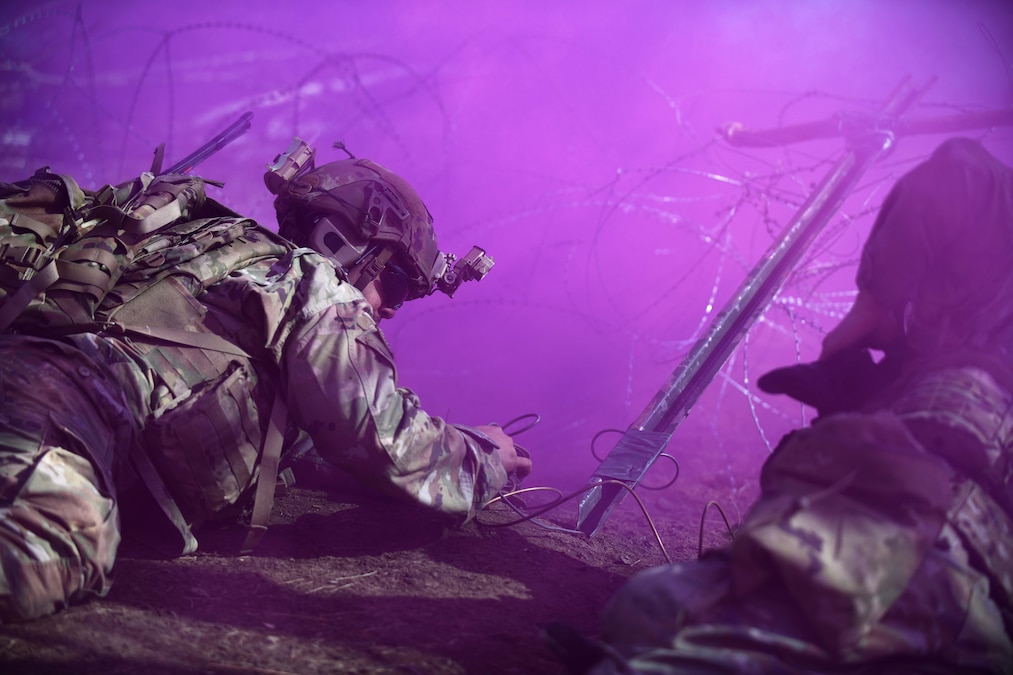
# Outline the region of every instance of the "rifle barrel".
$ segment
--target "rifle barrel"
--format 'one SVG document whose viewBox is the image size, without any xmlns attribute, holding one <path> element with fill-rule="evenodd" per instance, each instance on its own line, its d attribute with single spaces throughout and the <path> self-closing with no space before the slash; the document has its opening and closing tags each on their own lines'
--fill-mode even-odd
<svg viewBox="0 0 1013 675">
<path fill-rule="evenodd" d="M 193 170 L 196 166 L 217 152 L 223 147 L 246 133 L 251 127 L 252 112 L 246 112 L 235 122 L 223 131 L 189 155 L 166 170 L 163 174 L 186 174 Z"/>
</svg>

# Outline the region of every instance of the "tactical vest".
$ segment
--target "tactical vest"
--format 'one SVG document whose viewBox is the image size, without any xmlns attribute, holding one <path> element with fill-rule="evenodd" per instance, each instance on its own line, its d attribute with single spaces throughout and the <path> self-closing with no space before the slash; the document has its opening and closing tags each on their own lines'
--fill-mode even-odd
<svg viewBox="0 0 1013 675">
<path fill-rule="evenodd" d="M 71 178 L 41 169 L 28 180 L 13 184 L 0 183 L 0 330 L 53 338 L 83 332 L 125 335 L 190 348 L 193 380 L 179 386 L 197 386 L 206 375 L 220 378 L 231 356 L 251 359 L 250 355 L 205 327 L 199 313 L 185 312 L 204 289 L 260 259 L 285 256 L 294 246 L 205 196 L 204 180 L 179 174 L 155 177 L 149 174 L 119 186 L 107 186 L 96 192 L 83 192 Z M 185 475 L 185 467 L 207 462 L 207 457 L 178 457 L 172 466 L 162 456 L 146 451 L 147 440 L 160 444 L 146 433 L 131 452 L 130 463 L 182 536 L 181 553 L 197 550 L 189 524 L 162 478 L 170 480 L 175 492 L 189 503 L 195 499 L 216 508 L 231 498 L 228 489 L 199 475 Z M 267 527 L 287 413 L 278 395 L 262 445 L 224 449 L 233 465 L 245 464 L 246 480 L 256 479 L 257 489 L 250 535 L 242 548 L 249 550 Z M 183 443 L 184 452 L 205 452 L 209 449 Z M 234 421 L 211 415 L 219 427 Z"/>
</svg>

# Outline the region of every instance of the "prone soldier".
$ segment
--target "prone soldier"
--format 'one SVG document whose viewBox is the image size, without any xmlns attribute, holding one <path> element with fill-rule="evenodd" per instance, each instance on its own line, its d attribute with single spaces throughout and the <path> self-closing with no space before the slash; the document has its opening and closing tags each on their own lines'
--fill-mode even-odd
<svg viewBox="0 0 1013 675">
<path fill-rule="evenodd" d="M 704 554 L 699 561 L 658 567 L 638 574 L 610 600 L 603 620 L 601 642 L 593 643 L 559 625 L 547 635 L 573 673 L 780 673 L 1009 673 L 1013 667 L 1013 269 L 1013 172 L 973 140 L 958 138 L 945 141 L 930 158 L 901 178 L 884 201 L 860 259 L 857 302 L 838 326 L 826 335 L 819 361 L 771 371 L 758 384 L 769 393 L 785 393 L 819 409 L 814 424 L 785 436 L 760 471 L 761 496 L 728 546 Z M 884 358 L 875 363 L 868 349 L 883 350 Z"/>
<path fill-rule="evenodd" d="M 297 139 L 264 176 L 277 201 L 278 235 L 206 197 L 201 178 L 153 172 L 127 184 L 86 193 L 72 179 L 41 170 L 29 180 L 0 186 L 2 300 L 0 360 L 0 622 L 29 620 L 108 591 L 122 533 L 120 501 L 125 494 L 144 494 L 174 526 L 176 541 L 163 542 L 177 554 L 195 551 L 197 527 L 252 501 L 251 529 L 243 550 L 252 548 L 267 524 L 280 457 L 309 438 L 318 454 L 371 487 L 466 521 L 513 478 L 526 476 L 532 464 L 498 426 L 456 426 L 427 413 L 414 393 L 399 385 L 393 355 L 378 326 L 403 304 L 440 290 L 452 294 L 463 281 L 484 277 L 493 261 L 477 248 L 459 262 L 439 250 L 430 214 L 415 190 L 402 178 L 372 161 L 350 158 L 315 166 L 315 152 Z"/>
</svg>

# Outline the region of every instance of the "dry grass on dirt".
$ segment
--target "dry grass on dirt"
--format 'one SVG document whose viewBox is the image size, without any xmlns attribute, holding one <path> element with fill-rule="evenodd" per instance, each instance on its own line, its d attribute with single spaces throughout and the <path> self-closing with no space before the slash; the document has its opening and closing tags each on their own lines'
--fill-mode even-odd
<svg viewBox="0 0 1013 675">
<path fill-rule="evenodd" d="M 479 520 L 457 529 L 412 509 L 365 495 L 347 484 L 305 480 L 278 498 L 270 530 L 252 556 L 233 554 L 241 533 L 235 528 L 202 532 L 198 555 L 168 561 L 138 556 L 120 558 L 112 591 L 107 597 L 28 624 L 0 627 L 0 672 L 90 675 L 196 673 L 212 675 L 251 673 L 260 675 L 338 673 L 380 674 L 565 673 L 539 636 L 549 622 L 565 622 L 588 636 L 595 636 L 602 607 L 612 593 L 635 572 L 665 562 L 659 546 L 635 500 L 626 499 L 594 538 L 549 531 L 529 522 L 507 527 L 488 526 L 514 517 L 505 507 L 493 505 Z M 681 480 L 665 491 L 642 493 L 674 561 L 696 558 L 701 514 L 709 499 L 728 500 L 728 485 L 702 465 L 683 467 Z M 721 517 L 709 512 L 705 542 L 709 548 L 728 539 Z M 541 520 L 573 528 L 577 508 L 571 503 L 546 514 Z"/>
</svg>

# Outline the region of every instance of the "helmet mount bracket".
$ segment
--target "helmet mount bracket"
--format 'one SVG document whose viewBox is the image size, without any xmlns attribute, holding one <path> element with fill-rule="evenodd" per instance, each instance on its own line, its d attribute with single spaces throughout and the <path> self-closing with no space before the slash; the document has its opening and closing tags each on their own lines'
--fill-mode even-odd
<svg viewBox="0 0 1013 675">
<path fill-rule="evenodd" d="M 280 234 L 327 257 L 353 285 L 362 290 L 379 275 L 393 258 L 407 279 L 409 291 L 406 300 L 427 296 L 438 290 L 452 297 L 462 282 L 483 279 L 495 262 L 476 246 L 462 258 L 440 251 L 432 225 L 432 216 L 414 189 L 403 178 L 374 162 L 352 156 L 341 144 L 335 149 L 344 150 L 350 157 L 318 165 L 315 161 L 315 149 L 296 137 L 287 150 L 276 157 L 264 177 L 268 189 L 277 196 L 275 202 Z"/>
</svg>

